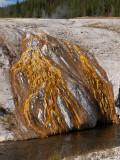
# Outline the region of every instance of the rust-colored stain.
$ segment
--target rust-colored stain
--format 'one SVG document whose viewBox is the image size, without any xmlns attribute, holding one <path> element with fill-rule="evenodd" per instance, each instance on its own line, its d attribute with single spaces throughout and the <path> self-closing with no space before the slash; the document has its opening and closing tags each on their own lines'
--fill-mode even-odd
<svg viewBox="0 0 120 160">
<path fill-rule="evenodd" d="M 96 108 L 94 112 L 96 114 L 95 117 L 97 117 L 95 124 L 97 121 L 110 122 L 117 122 L 117 117 L 115 113 L 114 103 L 113 96 L 112 88 L 104 72 L 94 66 L 92 61 L 81 47 L 65 40 L 50 36 L 42 32 L 38 32 L 38 34 L 34 33 L 28 33 L 23 40 L 22 45 L 23 53 L 19 61 L 15 63 L 12 67 L 12 77 L 13 91 L 17 97 L 17 107 L 21 108 L 27 121 L 29 126 L 43 138 L 53 134 L 65 132 L 75 129 L 80 129 L 89 128 L 90 124 L 93 121 L 91 117 L 91 122 L 88 123 L 87 116 L 90 117 L 90 113 L 83 109 L 86 107 L 83 102 L 83 98 L 80 99 L 81 104 L 78 102 L 77 97 L 73 96 L 74 88 L 73 90 L 68 87 L 68 82 L 64 79 L 65 76 L 69 77 L 69 72 L 61 70 L 60 65 L 53 63 L 53 59 L 49 56 L 54 50 L 56 55 L 58 53 L 62 50 L 66 56 L 63 62 L 71 68 L 70 70 L 72 71 L 72 64 L 67 60 L 73 57 L 76 53 L 79 58 L 81 69 L 82 71 L 78 70 L 78 74 L 79 73 L 83 74 L 83 79 L 80 77 L 84 84 L 88 84 L 88 86 L 81 85 L 83 88 L 87 87 L 90 92 L 88 93 L 84 90 L 85 94 L 89 94 L 88 98 L 93 107 L 91 112 Z M 44 97 L 42 101 L 39 97 L 41 88 L 44 90 Z M 58 61 L 62 55 L 57 55 Z M 27 83 L 29 87 L 24 87 Z M 22 76 L 16 76 L 21 73 Z M 31 102 L 34 105 L 31 108 Z M 34 114 L 30 111 L 34 110 Z M 67 47 L 67 52 L 64 48 Z M 40 101 L 42 105 L 38 104 Z M 77 69 L 77 65 L 76 67 L 75 72 Z M 59 99 L 60 102 L 58 102 L 58 97 Z M 39 99 L 38 101 L 35 99 Z M 85 81 L 82 80 L 85 79 Z M 88 104 L 89 107 L 89 101 Z"/>
<path fill-rule="evenodd" d="M 109 116 L 111 120 L 113 117 L 113 108 L 114 102 L 110 100 L 111 94 L 111 90 L 107 82 L 108 81 L 103 80 L 103 78 L 98 74 L 100 73 L 99 70 L 97 74 L 96 70 L 93 67 L 89 60 L 82 54 L 81 53 L 79 47 L 74 45 L 74 47 L 78 52 L 80 55 L 80 59 L 82 63 L 82 65 L 88 77 L 91 87 L 92 91 L 93 91 L 94 97 L 99 104 L 102 112 L 104 116 L 108 116 L 105 118 L 109 120 Z M 110 113 L 110 115 L 107 114 L 108 110 Z M 115 120 L 113 119 L 113 121 L 117 121 Z"/>
</svg>

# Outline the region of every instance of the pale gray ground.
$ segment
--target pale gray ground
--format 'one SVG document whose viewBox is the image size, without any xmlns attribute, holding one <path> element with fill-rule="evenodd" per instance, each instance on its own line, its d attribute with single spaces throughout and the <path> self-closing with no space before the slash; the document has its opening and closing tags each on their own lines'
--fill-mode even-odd
<svg viewBox="0 0 120 160">
<path fill-rule="evenodd" d="M 109 78 L 114 87 L 114 91 L 115 99 L 117 99 L 118 94 L 118 90 L 120 83 L 120 78 L 119 80 L 120 74 L 119 70 L 120 64 L 120 19 L 80 19 L 60 20 L 55 20 L 57 19 L 52 20 L 38 19 L 16 19 L 12 20 L 9 20 L 12 26 L 14 24 L 19 30 L 26 31 L 27 29 L 38 28 L 52 35 L 60 37 L 72 42 L 80 45 L 87 50 L 93 54 L 94 54 L 100 64 L 105 70 L 106 71 Z"/>
<path fill-rule="evenodd" d="M 76 157 L 71 157 L 63 159 L 65 160 L 119 160 L 120 158 L 120 147 L 115 147 L 117 148 L 108 149 L 96 152 L 92 152 L 87 154 L 83 154 L 83 155 Z"/>
<path fill-rule="evenodd" d="M 13 51 L 13 57 L 20 52 L 19 48 L 22 36 L 25 32 L 29 30 L 40 29 L 52 35 L 60 37 L 77 44 L 81 45 L 85 49 L 92 53 L 97 59 L 99 63 L 105 70 L 107 74 L 109 79 L 113 85 L 114 89 L 114 94 L 115 100 L 117 99 L 120 82 L 120 19 L 80 19 L 60 20 L 53 19 L 55 20 L 49 19 L 50 20 L 44 19 L 0 19 L 0 36 L 4 38 L 4 43 L 7 44 L 8 48 Z M 5 108 L 9 110 L 13 111 L 15 107 L 14 108 L 13 96 L 11 90 L 10 82 L 9 67 L 10 69 L 8 58 L 7 56 L 3 54 L 2 48 L 0 46 L 0 105 Z M 14 139 L 13 133 L 9 131 L 10 136 L 6 136 L 8 133 L 3 127 L 0 121 L 0 141 Z"/>
</svg>

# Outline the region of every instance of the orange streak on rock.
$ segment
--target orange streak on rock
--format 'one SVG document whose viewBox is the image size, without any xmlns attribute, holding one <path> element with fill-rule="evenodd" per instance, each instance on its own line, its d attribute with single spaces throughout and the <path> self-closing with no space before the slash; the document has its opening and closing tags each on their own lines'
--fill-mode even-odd
<svg viewBox="0 0 120 160">
<path fill-rule="evenodd" d="M 39 91 L 39 89 L 45 86 L 45 95 L 44 99 L 45 105 L 45 109 L 48 115 L 46 118 L 46 120 L 45 127 L 48 128 L 48 125 L 50 121 L 51 123 L 52 121 L 54 130 L 51 132 L 56 133 L 58 129 L 58 127 L 53 118 L 52 115 L 53 114 L 55 113 L 60 126 L 61 126 L 61 129 L 65 129 L 63 125 L 62 126 L 61 118 L 59 115 L 59 113 L 55 97 L 55 89 L 58 89 L 62 96 L 63 96 L 66 103 L 67 107 L 70 107 L 70 109 L 74 117 L 77 126 L 80 127 L 80 119 L 75 110 L 73 106 L 72 107 L 68 99 L 61 91 L 59 83 L 60 85 L 60 82 L 67 92 L 67 93 L 72 100 L 72 97 L 69 92 L 66 85 L 61 76 L 61 71 L 58 69 L 52 66 L 52 65 L 42 54 L 39 49 L 37 50 L 32 49 L 34 48 L 28 48 L 22 55 L 19 61 L 12 67 L 14 78 L 16 73 L 21 70 L 29 77 L 29 89 L 30 87 L 29 95 L 24 106 L 24 113 L 27 120 L 30 126 L 42 134 L 43 137 L 47 135 L 46 134 L 38 130 L 36 126 L 32 123 L 31 122 L 31 118 L 29 110 L 29 104 L 30 98 L 34 95 L 35 95 L 36 90 Z M 51 43 L 46 40 L 41 37 L 35 36 L 36 39 L 41 38 L 46 42 L 44 43 L 49 43 L 53 45 L 53 43 Z M 52 104 L 50 104 L 49 99 L 51 96 Z"/>
<path fill-rule="evenodd" d="M 98 73 L 97 73 L 88 59 L 82 54 L 81 53 L 78 46 L 74 45 L 73 45 L 77 52 L 79 53 L 81 62 L 82 62 L 83 67 L 88 77 L 90 82 L 91 88 L 93 91 L 94 96 L 101 108 L 102 113 L 107 120 L 109 121 L 107 115 L 108 109 L 110 112 L 110 117 L 112 120 L 113 113 L 112 115 L 113 111 L 113 109 L 112 111 L 114 105 L 114 101 L 112 104 L 111 102 L 113 101 L 109 98 L 111 97 L 110 94 L 110 88 L 103 78 L 100 77 Z M 113 121 L 116 121 L 116 119 L 113 119 Z"/>
<path fill-rule="evenodd" d="M 82 121 L 79 114 L 76 109 L 83 108 L 85 107 L 80 104 L 76 101 L 73 96 L 69 90 L 66 83 L 61 74 L 61 70 L 52 64 L 41 52 L 40 47 L 44 45 L 49 45 L 57 49 L 57 45 L 53 42 L 46 38 L 46 34 L 36 35 L 31 33 L 29 40 L 24 39 L 22 46 L 24 51 L 19 61 L 12 66 L 13 80 L 14 81 L 16 80 L 16 76 L 18 72 L 23 72 L 28 78 L 29 90 L 29 94 L 25 101 L 23 105 L 24 109 L 24 115 L 27 120 L 28 124 L 42 137 L 46 137 L 50 134 L 60 133 L 66 130 L 65 126 L 62 122 L 62 117 L 59 112 L 59 107 L 57 102 L 56 90 L 65 102 L 65 106 L 68 110 L 75 122 L 74 127 L 78 129 L 82 126 Z M 102 121 L 108 122 L 112 121 L 116 122 L 116 116 L 114 109 L 114 103 L 112 99 L 110 87 L 107 80 L 107 83 L 105 78 L 99 75 L 91 62 L 81 51 L 85 51 L 80 47 L 62 39 L 59 39 L 66 45 L 71 58 L 73 54 L 72 50 L 70 47 L 71 45 L 75 52 L 77 52 L 80 57 L 80 61 L 82 64 L 82 69 L 85 73 L 84 78 L 89 79 L 89 84 L 95 99 L 100 107 L 101 114 L 98 120 Z M 44 95 L 44 110 L 43 108 L 44 116 L 44 122 L 43 129 L 39 128 L 34 120 L 30 111 L 30 102 L 31 98 L 35 96 L 43 87 L 45 92 Z M 34 48 L 32 37 L 40 43 L 39 44 L 37 49 Z M 31 45 L 27 46 L 28 40 Z M 63 88 L 67 94 L 64 93 Z M 49 124 L 51 124 L 51 129 L 49 125 Z M 115 117 L 111 117 L 114 115 Z M 84 112 L 85 115 L 85 111 Z"/>
</svg>

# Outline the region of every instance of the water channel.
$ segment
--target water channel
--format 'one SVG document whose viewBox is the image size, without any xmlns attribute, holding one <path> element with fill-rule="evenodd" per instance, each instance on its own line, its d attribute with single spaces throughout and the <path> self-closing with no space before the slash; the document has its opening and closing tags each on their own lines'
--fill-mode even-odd
<svg viewBox="0 0 120 160">
<path fill-rule="evenodd" d="M 72 132 L 68 134 L 63 134 L 50 137 L 46 139 L 36 139 L 24 141 L 12 142 L 8 142 L 0 143 L 0 160 L 54 160 L 56 156 L 56 159 L 62 159 L 66 157 L 77 156 L 83 153 L 95 151 L 113 147 L 117 147 L 120 146 L 120 125 L 107 125 L 103 124 L 105 125 L 98 125 L 96 128 L 83 131 L 73 132 Z"/>
</svg>

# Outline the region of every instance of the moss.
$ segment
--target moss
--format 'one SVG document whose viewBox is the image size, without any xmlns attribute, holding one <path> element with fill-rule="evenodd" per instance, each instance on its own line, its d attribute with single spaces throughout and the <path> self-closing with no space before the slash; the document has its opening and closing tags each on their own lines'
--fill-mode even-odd
<svg viewBox="0 0 120 160">
<path fill-rule="evenodd" d="M 61 158 L 60 154 L 56 154 L 52 155 L 49 159 L 50 160 L 60 160 Z"/>
</svg>

